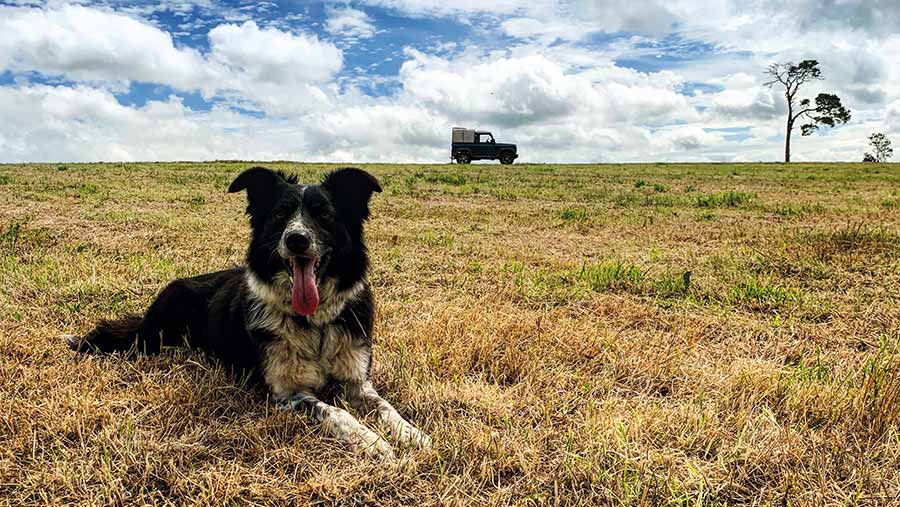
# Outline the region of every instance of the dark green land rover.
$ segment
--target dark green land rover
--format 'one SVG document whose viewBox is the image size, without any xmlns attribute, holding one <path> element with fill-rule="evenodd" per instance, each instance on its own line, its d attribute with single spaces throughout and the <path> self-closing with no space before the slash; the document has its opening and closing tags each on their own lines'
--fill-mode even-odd
<svg viewBox="0 0 900 507">
<path fill-rule="evenodd" d="M 496 143 L 491 132 L 454 127 L 452 131 L 451 159 L 461 164 L 467 164 L 474 160 L 498 160 L 503 164 L 512 164 L 518 156 L 516 144 Z"/>
</svg>

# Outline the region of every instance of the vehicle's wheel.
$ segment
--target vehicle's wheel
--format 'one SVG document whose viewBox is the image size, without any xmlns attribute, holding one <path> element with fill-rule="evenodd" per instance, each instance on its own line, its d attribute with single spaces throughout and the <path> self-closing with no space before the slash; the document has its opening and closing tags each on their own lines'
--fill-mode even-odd
<svg viewBox="0 0 900 507">
<path fill-rule="evenodd" d="M 500 155 L 499 159 L 502 164 L 507 165 L 511 164 L 513 163 L 515 159 L 512 153 L 508 152 L 504 152 Z"/>
<path fill-rule="evenodd" d="M 458 152 L 456 159 L 458 164 L 469 164 L 471 161 L 471 157 L 469 153 L 467 152 L 460 152 L 459 154 Z"/>
</svg>

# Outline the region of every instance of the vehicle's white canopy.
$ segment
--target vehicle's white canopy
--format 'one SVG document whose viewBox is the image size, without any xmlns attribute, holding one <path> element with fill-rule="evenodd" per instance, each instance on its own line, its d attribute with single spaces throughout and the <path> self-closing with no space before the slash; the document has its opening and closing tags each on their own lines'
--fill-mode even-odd
<svg viewBox="0 0 900 507">
<path fill-rule="evenodd" d="M 472 129 L 469 129 L 457 127 L 453 127 L 452 132 L 452 143 L 474 143 L 475 141 L 474 137 L 476 132 Z"/>
</svg>

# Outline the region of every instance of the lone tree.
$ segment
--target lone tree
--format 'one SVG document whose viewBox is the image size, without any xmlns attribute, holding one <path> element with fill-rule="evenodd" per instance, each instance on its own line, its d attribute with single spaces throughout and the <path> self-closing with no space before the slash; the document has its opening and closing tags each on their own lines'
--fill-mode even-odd
<svg viewBox="0 0 900 507">
<path fill-rule="evenodd" d="M 849 110 L 843 107 L 840 99 L 837 95 L 821 93 L 815 98 L 815 106 L 808 98 L 797 101 L 797 94 L 801 86 L 812 80 L 820 80 L 824 79 L 818 66 L 819 62 L 815 60 L 803 60 L 796 66 L 792 62 L 782 63 L 774 63 L 769 66 L 765 73 L 773 78 L 764 84 L 771 87 L 777 84 L 784 86 L 788 109 L 785 142 L 785 162 L 790 162 L 790 152 L 791 134 L 797 121 L 805 118 L 809 123 L 801 124 L 801 135 L 806 136 L 818 130 L 819 125 L 825 125 L 832 128 L 836 123 L 843 124 L 849 121 L 851 117 Z"/>
<path fill-rule="evenodd" d="M 891 141 L 882 133 L 873 133 L 868 138 L 875 154 L 865 153 L 864 158 L 864 162 L 874 162 L 883 163 L 888 161 L 893 156 L 893 150 L 891 146 Z"/>
</svg>

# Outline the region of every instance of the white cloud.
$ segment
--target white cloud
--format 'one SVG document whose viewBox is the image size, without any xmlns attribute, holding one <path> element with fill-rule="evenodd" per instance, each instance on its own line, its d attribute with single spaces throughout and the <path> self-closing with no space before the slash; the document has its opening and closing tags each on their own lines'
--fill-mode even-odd
<svg viewBox="0 0 900 507">
<path fill-rule="evenodd" d="M 655 133 L 653 140 L 659 149 L 667 150 L 686 151 L 697 150 L 701 148 L 708 148 L 714 146 L 722 141 L 721 135 L 711 133 L 698 126 L 690 125 L 678 126 L 664 128 Z"/>
<path fill-rule="evenodd" d="M 888 105 L 885 118 L 885 130 L 891 133 L 900 135 L 900 98 Z M 899 139 L 897 143 L 900 143 Z"/>
<path fill-rule="evenodd" d="M 376 31 L 372 19 L 363 11 L 348 7 L 343 8 L 331 8 L 327 9 L 327 17 L 325 28 L 330 34 L 344 36 L 362 38 L 370 38 L 374 36 Z"/>
<path fill-rule="evenodd" d="M 246 159 L 282 159 L 320 161 L 428 161 L 446 157 L 445 141 L 449 131 L 444 119 L 432 116 L 427 110 L 411 106 L 380 105 L 354 106 L 335 111 L 313 112 L 300 121 L 250 117 L 219 108 L 206 112 L 193 111 L 175 97 L 162 101 L 151 101 L 142 107 L 122 106 L 109 91 L 82 86 L 75 87 L 33 85 L 17 87 L 0 86 L 0 116 L 10 121 L 0 122 L 0 161 L 99 161 Z"/>
<path fill-rule="evenodd" d="M 776 117 L 780 117 L 782 113 L 780 106 L 783 101 L 780 97 L 776 97 L 772 90 L 760 87 L 742 89 L 727 89 L 711 95 L 712 112 L 726 118 L 746 121 L 757 120 L 769 120 Z"/>
<path fill-rule="evenodd" d="M 184 89 L 195 89 L 216 79 L 216 75 L 197 51 L 187 48 L 176 48 L 170 36 L 156 28 L 126 16 L 73 5 L 65 5 L 58 9 L 44 9 L 0 7 L 0 68 L 22 71 L 35 70 L 51 75 L 63 75 L 74 80 L 133 80 L 166 83 Z"/>
<path fill-rule="evenodd" d="M 645 75 L 619 68 L 607 67 L 608 73 L 577 73 L 538 54 L 521 57 L 495 57 L 482 61 L 465 55 L 453 61 L 407 49 L 406 54 L 409 58 L 400 68 L 400 78 L 404 91 L 415 99 L 436 108 L 451 117 L 467 121 L 479 121 L 507 127 L 542 123 L 551 120 L 575 115 L 590 117 L 599 122 L 614 123 L 631 122 L 651 124 L 667 121 L 679 116 L 693 118 L 694 114 L 685 97 L 675 92 L 667 76 Z"/>
<path fill-rule="evenodd" d="M 86 87 L 45 86 L 37 85 L 24 87 L 0 87 L 0 115 L 8 120 L 0 123 L 0 152 L 7 161 L 25 160 L 36 161 L 144 160 L 189 158 L 208 158 L 210 143 L 196 144 L 183 142 L 196 137 L 197 127 L 187 115 L 188 111 L 179 101 L 151 102 L 142 108 L 132 108 L 121 105 L 109 92 Z"/>
<path fill-rule="evenodd" d="M 331 79 L 341 68 L 343 61 L 342 53 L 332 43 L 319 40 L 315 35 L 294 34 L 271 28 L 262 29 L 253 21 L 247 21 L 240 25 L 230 24 L 219 25 L 208 33 L 212 53 L 211 60 L 224 66 L 232 72 L 240 74 L 254 82 L 282 85 L 292 85 L 296 83 L 322 82 Z"/>
<path fill-rule="evenodd" d="M 155 27 L 124 15 L 75 5 L 64 5 L 56 9 L 14 8 L 0 6 L 0 68 L 16 71 L 38 71 L 48 75 L 60 75 L 75 81 L 138 81 L 166 84 L 181 90 L 202 90 L 210 95 L 221 89 L 242 89 L 254 83 L 287 86 L 328 81 L 340 70 L 343 60 L 342 52 L 329 42 L 319 40 L 315 35 L 297 34 L 270 28 L 260 28 L 253 20 L 239 24 L 220 24 L 209 32 L 210 54 L 204 55 L 193 49 L 175 46 L 170 35 Z"/>
<path fill-rule="evenodd" d="M 546 0 L 535 0 L 531 2 L 525 2 L 518 0 L 458 0 L 454 1 L 438 0 L 360 0 L 365 4 L 394 10 L 406 15 L 428 17 L 467 16 L 473 14 L 512 14 L 550 7 L 556 2 Z"/>
</svg>

